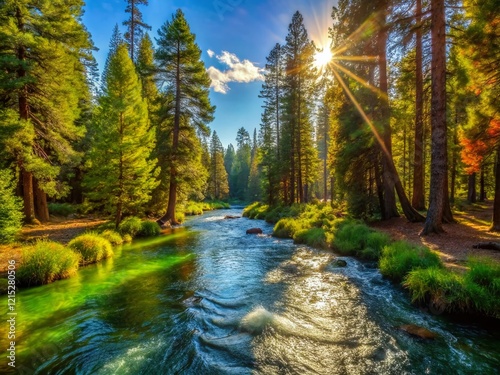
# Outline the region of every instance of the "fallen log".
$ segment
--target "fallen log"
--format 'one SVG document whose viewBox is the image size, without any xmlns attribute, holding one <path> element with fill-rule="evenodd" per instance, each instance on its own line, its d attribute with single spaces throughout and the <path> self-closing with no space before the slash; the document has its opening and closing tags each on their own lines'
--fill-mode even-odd
<svg viewBox="0 0 500 375">
<path fill-rule="evenodd" d="M 479 243 L 475 245 L 471 246 L 475 249 L 486 249 L 491 250 L 500 251 L 500 243 L 496 242 L 482 242 L 484 243 Z"/>
</svg>

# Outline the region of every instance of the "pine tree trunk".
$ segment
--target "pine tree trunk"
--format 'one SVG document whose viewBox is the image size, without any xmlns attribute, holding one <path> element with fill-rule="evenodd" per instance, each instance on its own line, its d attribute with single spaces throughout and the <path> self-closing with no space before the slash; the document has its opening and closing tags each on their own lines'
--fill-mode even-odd
<svg viewBox="0 0 500 375">
<path fill-rule="evenodd" d="M 33 177 L 32 172 L 29 172 L 23 169 L 21 172 L 22 177 L 23 195 L 24 210 L 25 222 L 28 224 L 35 224 L 37 221 L 35 215 L 35 210 L 33 188 Z"/>
<path fill-rule="evenodd" d="M 480 202 L 484 202 L 486 199 L 485 183 L 485 179 L 484 164 L 481 165 L 480 184 L 480 191 L 479 200 Z"/>
<path fill-rule="evenodd" d="M 431 78 L 432 82 L 431 87 L 432 96 L 431 105 L 431 143 L 432 141 L 431 162 L 430 202 L 425 225 L 420 235 L 426 235 L 430 233 L 440 233 L 444 231 L 442 225 L 447 171 L 446 126 L 446 52 L 445 15 L 444 0 L 431 0 L 431 31 L 432 45 Z"/>
<path fill-rule="evenodd" d="M 37 180 L 33 178 L 34 203 L 35 205 L 35 215 L 40 222 L 45 223 L 50 221 L 47 199 L 47 194 L 40 188 Z"/>
<path fill-rule="evenodd" d="M 500 146 L 497 146 L 497 158 L 495 168 L 495 190 L 493 210 L 493 223 L 489 231 L 500 232 Z"/>
<path fill-rule="evenodd" d="M 123 205 L 121 200 L 119 200 L 119 201 L 117 204 L 117 208 L 115 218 L 115 227 L 117 230 L 122 219 L 123 211 Z"/>
<path fill-rule="evenodd" d="M 416 87 L 415 120 L 414 160 L 412 206 L 418 210 L 425 210 L 425 192 L 424 194 L 425 179 L 423 155 L 424 143 L 423 114 L 423 83 L 422 60 L 422 30 L 421 26 L 422 0 L 417 0 L 416 5 L 416 21 L 417 25 L 416 36 Z"/>
<path fill-rule="evenodd" d="M 166 214 L 159 220 L 164 223 L 168 221 L 170 224 L 175 225 L 179 224 L 176 219 L 175 215 L 177 195 L 176 165 L 176 157 L 178 148 L 180 127 L 181 112 L 181 92 L 180 87 L 181 83 L 180 70 L 180 56 L 181 52 L 180 45 L 180 41 L 177 41 L 177 50 L 176 81 L 175 108 L 173 132 L 172 153 L 173 157 L 171 159 L 170 177 L 169 196 Z"/>
<path fill-rule="evenodd" d="M 382 218 L 386 220 L 391 218 L 400 216 L 397 210 L 396 201 L 394 176 L 391 170 L 390 165 L 392 161 L 392 147 L 391 134 L 390 119 L 388 99 L 387 64 L 386 57 L 387 29 L 385 15 L 387 8 L 387 2 L 383 0 L 380 3 L 381 18 L 380 23 L 381 28 L 378 34 L 379 75 L 380 91 L 387 97 L 379 99 L 380 103 L 380 112 L 381 120 L 383 125 L 382 136 L 385 148 L 382 153 L 382 174 L 384 197 L 384 203 L 382 213 Z"/>
<path fill-rule="evenodd" d="M 468 190 L 467 199 L 469 203 L 475 203 L 476 201 L 476 173 L 473 173 L 468 175 Z"/>
</svg>

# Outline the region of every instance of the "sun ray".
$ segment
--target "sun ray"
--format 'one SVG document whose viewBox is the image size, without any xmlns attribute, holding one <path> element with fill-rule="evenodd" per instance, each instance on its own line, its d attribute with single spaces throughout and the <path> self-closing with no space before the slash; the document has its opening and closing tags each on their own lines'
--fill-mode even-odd
<svg viewBox="0 0 500 375">
<path fill-rule="evenodd" d="M 336 68 L 340 70 L 355 80 L 362 85 L 381 97 L 384 101 L 388 99 L 386 94 L 376 87 L 368 83 L 364 80 L 355 74 L 339 64 L 332 60 L 331 64 Z"/>
<path fill-rule="evenodd" d="M 378 131 L 372 122 L 366 114 L 363 109 L 350 90 L 338 72 L 334 69 L 332 69 L 334 75 L 344 89 L 345 92 L 362 117 L 369 126 L 376 139 L 380 146 L 383 152 L 388 156 L 391 156 L 387 149 L 385 143 L 380 135 Z"/>
</svg>

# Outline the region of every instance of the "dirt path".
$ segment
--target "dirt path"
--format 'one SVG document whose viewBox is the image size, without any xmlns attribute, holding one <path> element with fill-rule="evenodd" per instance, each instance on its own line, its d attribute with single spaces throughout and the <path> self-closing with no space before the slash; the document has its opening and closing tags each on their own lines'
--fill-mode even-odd
<svg viewBox="0 0 500 375">
<path fill-rule="evenodd" d="M 452 266 L 454 265 L 459 266 L 463 265 L 469 256 L 486 256 L 500 261 L 500 251 L 477 249 L 473 249 L 472 246 L 480 242 L 500 242 L 500 233 L 487 232 L 491 224 L 492 212 L 492 202 L 488 202 L 470 205 L 465 207 L 463 211 L 455 212 L 454 216 L 457 222 L 456 224 L 444 224 L 445 233 L 439 235 L 433 234 L 420 238 L 419 233 L 423 227 L 423 223 L 409 223 L 404 217 L 392 219 L 388 221 L 375 223 L 373 227 L 381 230 L 391 235 L 394 240 L 406 240 L 412 243 L 426 246 L 438 252 L 444 262 Z"/>
<path fill-rule="evenodd" d="M 73 238 L 87 230 L 95 227 L 107 221 L 100 218 L 81 218 L 77 219 L 51 218 L 51 222 L 46 224 L 35 226 L 25 226 L 22 230 L 22 242 L 30 242 L 39 239 L 48 239 L 66 244 Z M 8 260 L 13 259 L 19 262 L 22 255 L 21 244 L 15 244 L 13 245 L 0 245 L 0 273 L 7 271 Z"/>
</svg>

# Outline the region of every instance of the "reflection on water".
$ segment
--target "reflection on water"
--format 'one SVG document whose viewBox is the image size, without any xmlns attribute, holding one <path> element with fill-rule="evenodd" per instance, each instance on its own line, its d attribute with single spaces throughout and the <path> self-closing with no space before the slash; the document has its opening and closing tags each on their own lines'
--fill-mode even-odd
<svg viewBox="0 0 500 375">
<path fill-rule="evenodd" d="M 225 214 L 238 215 L 238 210 L 214 212 L 189 220 L 186 226 L 190 230 L 180 230 L 161 238 L 135 243 L 117 250 L 114 258 L 79 271 L 75 277 L 49 285 L 20 291 L 17 300 L 17 372 L 28 374 L 309 374 L 443 374 L 452 371 L 458 374 L 495 374 L 500 365 L 500 332 L 455 324 L 422 313 L 410 306 L 404 293 L 382 278 L 375 267 L 349 258 L 347 268 L 332 267 L 333 255 L 266 236 L 245 235 L 246 229 L 260 225 L 268 236 L 273 228 L 262 222 L 251 222 L 246 219 L 224 220 Z M 397 328 L 404 324 L 416 324 L 438 333 L 438 339 L 432 341 L 416 340 Z M 2 325 L 0 344 L 5 347 L 6 330 Z M 4 360 L 0 365 L 2 373 L 8 370 Z"/>
</svg>

